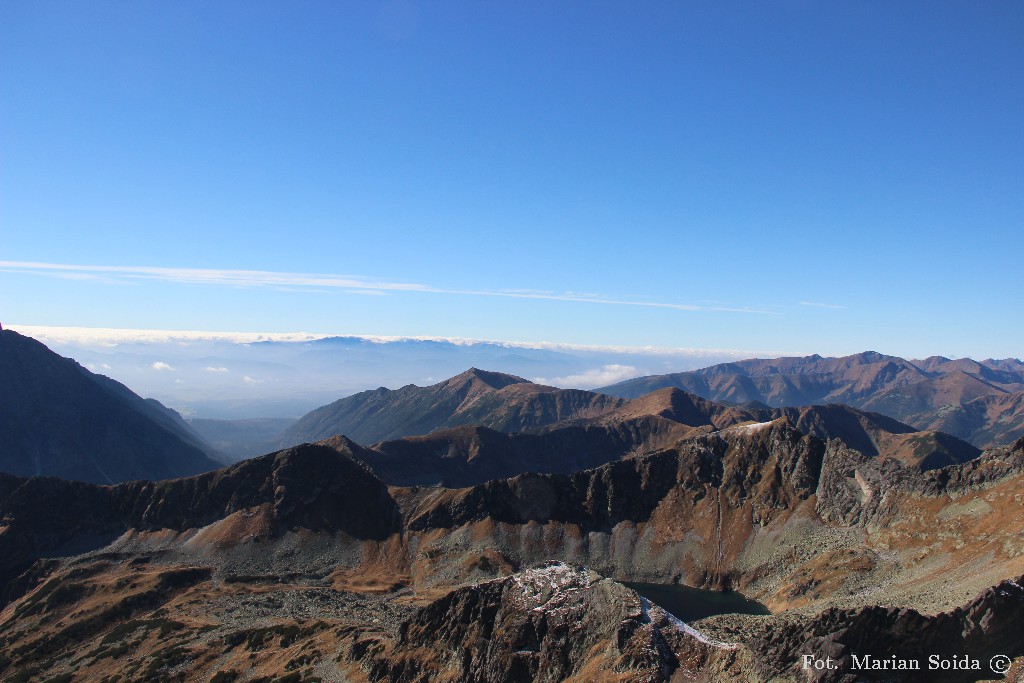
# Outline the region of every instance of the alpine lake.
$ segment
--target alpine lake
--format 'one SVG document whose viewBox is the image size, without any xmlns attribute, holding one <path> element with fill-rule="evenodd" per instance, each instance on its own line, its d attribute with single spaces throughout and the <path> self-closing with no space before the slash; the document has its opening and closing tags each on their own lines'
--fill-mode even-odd
<svg viewBox="0 0 1024 683">
<path fill-rule="evenodd" d="M 767 615 L 771 612 L 764 605 L 737 592 L 701 589 L 675 584 L 667 584 L 624 582 L 624 584 L 684 622 L 689 622 L 714 615 L 729 614 Z"/>
</svg>

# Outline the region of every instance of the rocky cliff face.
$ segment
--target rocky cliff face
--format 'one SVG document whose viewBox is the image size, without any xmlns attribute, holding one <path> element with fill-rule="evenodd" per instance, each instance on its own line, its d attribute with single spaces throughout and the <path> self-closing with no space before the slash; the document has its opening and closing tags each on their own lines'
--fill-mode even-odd
<svg viewBox="0 0 1024 683">
<path fill-rule="evenodd" d="M 932 616 L 910 609 L 871 607 L 854 610 L 830 609 L 810 619 L 788 621 L 784 619 L 773 620 L 770 628 L 755 628 L 747 634 L 746 644 L 755 652 L 758 668 L 764 678 L 789 677 L 819 682 L 854 683 L 866 680 L 940 682 L 991 680 L 995 675 L 990 666 L 991 657 L 1002 655 L 1013 660 L 1024 656 L 1024 640 L 1020 636 L 1024 623 L 1024 576 L 1016 580 L 1006 580 L 986 590 L 963 607 Z M 818 659 L 832 659 L 831 668 L 803 668 L 802 655 L 810 652 Z M 899 670 L 875 669 L 869 667 L 895 664 L 901 661 L 921 668 Z M 937 656 L 936 664 L 929 660 Z"/>
<path fill-rule="evenodd" d="M 662 418 L 645 417 L 626 421 L 591 423 L 559 423 L 559 427 L 539 434 L 499 432 L 485 427 L 474 426 L 440 430 L 425 436 L 412 437 L 376 444 L 370 449 L 363 449 L 359 457 L 372 471 L 389 484 L 405 486 L 422 486 L 439 485 L 451 488 L 471 486 L 491 480 L 512 477 L 525 472 L 548 473 L 569 473 L 597 467 L 630 455 L 669 446 L 692 432 L 692 428 Z M 332 445 L 336 439 L 328 439 L 321 443 Z"/>
<path fill-rule="evenodd" d="M 989 484 L 1024 473 L 1024 438 L 1012 446 L 993 450 L 983 457 L 963 464 L 920 473 L 894 460 L 883 461 L 869 458 L 837 441 L 830 442 L 825 457 L 818 488 L 818 513 L 824 521 L 846 525 L 871 525 L 877 528 L 892 523 L 909 497 L 943 498 L 960 496 Z"/>
<path fill-rule="evenodd" d="M 338 534 L 357 539 L 382 540 L 399 531 L 401 525 L 398 507 L 384 484 L 351 459 L 325 446 L 303 445 L 195 477 L 157 482 L 134 482 L 108 487 L 49 478 L 20 479 L 0 474 L 0 585 L 10 580 L 37 558 L 74 554 L 104 546 L 126 532 L 184 531 L 201 528 L 259 510 L 261 523 L 257 529 L 242 524 L 237 530 L 251 540 L 272 539 L 291 529 Z"/>
<path fill-rule="evenodd" d="M 410 528 L 453 527 L 488 518 L 498 522 L 518 524 L 559 521 L 579 526 L 582 531 L 608 531 L 623 522 L 647 522 L 669 495 L 683 496 L 695 503 L 713 495 L 727 505 L 751 504 L 755 520 L 771 518 L 773 510 L 783 510 L 813 494 L 825 444 L 800 434 L 782 422 L 736 427 L 732 433 L 713 433 L 680 443 L 674 448 L 568 475 L 526 474 L 456 491 L 436 503 L 427 514 L 409 519 Z"/>
<path fill-rule="evenodd" d="M 966 462 L 979 456 L 982 450 L 949 434 L 928 430 L 922 431 L 879 413 L 869 412 L 838 404 L 830 404 L 759 411 L 774 419 L 784 416 L 800 431 L 823 440 L 840 439 L 848 446 L 870 457 L 892 458 L 922 470 L 929 470 Z"/>
<path fill-rule="evenodd" d="M 1018 521 L 1024 516 L 1024 440 L 971 462 L 924 473 L 895 461 L 867 457 L 837 441 L 823 442 L 780 419 L 697 434 L 668 448 L 569 474 L 526 474 L 460 489 L 386 486 L 357 461 L 370 456 L 354 442 L 338 439 L 332 446 L 304 445 L 189 479 L 101 486 L 42 478 L 0 477 L 0 560 L 8 605 L 0 615 L 0 636 L 19 659 L 0 666 L 0 677 L 50 661 L 32 658 L 37 638 L 56 636 L 48 624 L 85 629 L 99 651 L 112 644 L 147 654 L 159 675 L 198 674 L 226 656 L 242 672 L 252 644 L 272 641 L 288 658 L 258 657 L 260 671 L 314 676 L 312 652 L 373 680 L 501 680 L 512 669 L 519 680 L 628 678 L 656 680 L 693 675 L 737 676 L 760 655 L 763 676 L 777 670 L 791 677 L 800 642 L 826 649 L 839 642 L 852 654 L 874 633 L 932 632 L 943 643 L 954 630 L 1005 633 L 999 595 L 970 607 L 977 592 L 1024 573 L 1024 538 Z M 739 589 L 787 616 L 766 618 L 764 636 L 707 638 L 747 644 L 729 651 L 702 641 L 617 586 L 575 568 L 503 579 L 550 559 L 588 567 L 611 578 Z M 185 624 L 180 645 L 192 654 L 170 659 L 159 639 L 123 641 L 117 628 L 168 619 Z M 368 600 L 373 595 L 378 613 L 424 605 L 393 631 L 369 628 L 371 610 L 354 623 L 330 605 Z M 102 665 L 68 651 L 43 668 L 53 675 Z M 188 599 L 159 576 L 174 567 L 205 570 L 182 584 Z M 967 604 L 952 628 L 930 620 Z M 282 632 L 235 635 L 237 628 L 265 629 L 271 616 Z M 280 607 L 256 608 L 268 593 Z M 312 619 L 330 613 L 331 619 L 318 626 Z M 86 565 L 98 572 L 75 579 Z"/>
<path fill-rule="evenodd" d="M 716 650 L 731 650 L 737 646 L 710 640 L 627 588 L 582 568 L 553 563 L 504 578 L 456 590 L 423 608 L 401 626 L 396 645 L 383 656 L 368 656 L 363 662 L 372 679 L 402 683 L 418 681 L 457 680 L 478 683 L 510 683 L 520 681 L 615 681 L 648 682 L 682 680 L 694 676 Z"/>
<path fill-rule="evenodd" d="M 895 461 L 867 458 L 836 440 L 825 444 L 780 422 L 737 427 L 683 441 L 673 448 L 570 475 L 524 475 L 460 490 L 395 489 L 407 528 L 418 536 L 416 571 L 434 577 L 467 576 L 462 568 L 475 562 L 516 567 L 552 558 L 588 565 L 604 575 L 624 579 L 716 587 L 731 586 L 755 596 L 773 608 L 808 608 L 824 604 L 862 605 L 871 597 L 934 609 L 949 608 L 999 580 L 1024 571 L 1024 541 L 1019 527 L 1024 481 L 1024 443 L 998 450 L 971 462 L 924 473 Z"/>
</svg>

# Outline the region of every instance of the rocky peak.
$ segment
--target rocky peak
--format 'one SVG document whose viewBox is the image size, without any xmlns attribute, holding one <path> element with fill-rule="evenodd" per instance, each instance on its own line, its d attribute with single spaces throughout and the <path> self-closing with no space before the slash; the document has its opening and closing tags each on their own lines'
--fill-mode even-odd
<svg viewBox="0 0 1024 683">
<path fill-rule="evenodd" d="M 706 660 L 714 651 L 732 646 L 708 639 L 622 585 L 579 566 L 554 561 L 500 579 L 460 588 L 425 607 L 400 627 L 399 643 L 385 662 L 371 656 L 364 663 L 376 676 L 396 682 L 448 679 L 492 683 L 563 680 L 576 676 L 581 680 L 653 682 L 669 680 L 677 671 Z"/>
<path fill-rule="evenodd" d="M 482 385 L 493 390 L 497 390 L 513 384 L 529 383 L 529 381 L 520 377 L 497 372 L 483 370 L 473 367 L 451 378 L 443 383 L 446 387 L 454 389 L 469 385 Z"/>
</svg>

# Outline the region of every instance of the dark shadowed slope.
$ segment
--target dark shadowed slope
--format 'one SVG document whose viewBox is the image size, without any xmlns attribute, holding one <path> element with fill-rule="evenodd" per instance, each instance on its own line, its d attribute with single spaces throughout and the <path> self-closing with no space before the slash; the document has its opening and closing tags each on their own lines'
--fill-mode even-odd
<svg viewBox="0 0 1024 683">
<path fill-rule="evenodd" d="M 204 452 L 201 440 L 177 414 L 153 400 L 144 400 L 116 381 L 89 372 L 74 361 L 55 354 L 39 342 L 8 330 L 0 330 L 0 471 L 23 476 L 52 476 L 101 483 L 112 483 L 136 479 L 164 479 L 200 473 L 221 466 Z"/>
<path fill-rule="evenodd" d="M 838 438 L 851 447 L 870 457 L 892 458 L 923 470 L 929 470 L 969 461 L 981 454 L 981 449 L 948 433 L 932 430 L 920 430 L 879 413 L 865 411 L 839 404 L 783 408 L 766 411 L 772 418 L 784 416 L 800 431 L 824 440 Z"/>
</svg>

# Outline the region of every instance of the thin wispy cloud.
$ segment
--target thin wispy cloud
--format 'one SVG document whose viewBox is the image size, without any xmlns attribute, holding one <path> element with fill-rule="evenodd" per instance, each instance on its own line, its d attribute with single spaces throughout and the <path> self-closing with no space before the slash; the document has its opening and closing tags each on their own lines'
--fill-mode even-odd
<svg viewBox="0 0 1024 683">
<path fill-rule="evenodd" d="M 174 369 L 172 366 L 165 362 L 161 361 L 158 361 L 151 364 L 151 369 L 158 371 L 173 371 Z"/>
<path fill-rule="evenodd" d="M 303 288 L 331 289 L 371 295 L 378 295 L 390 292 L 404 292 L 559 301 L 620 306 L 634 306 L 685 311 L 710 311 L 766 314 L 770 311 L 748 307 L 703 306 L 679 303 L 609 297 L 592 294 L 540 292 L 531 290 L 514 290 L 450 289 L 415 283 L 382 281 L 362 276 L 242 270 L 60 264 L 39 262 L 0 261 L 0 271 L 43 274 L 61 277 L 84 275 L 100 275 L 107 279 L 156 281 L 189 284 L 242 287 Z"/>
<path fill-rule="evenodd" d="M 426 286 L 418 284 L 374 281 L 358 276 L 315 274 L 246 270 L 177 268 L 138 266 L 117 266 L 62 264 L 34 262 L 0 261 L 0 270 L 27 272 L 48 273 L 63 277 L 69 274 L 104 274 L 110 277 L 164 281 L 195 284 L 261 287 L 319 287 L 363 290 L 394 291 L 430 291 Z"/>
<path fill-rule="evenodd" d="M 843 305 L 825 303 L 817 302 L 801 301 L 799 305 L 803 306 L 820 308 L 835 309 L 844 309 L 847 307 Z"/>
<path fill-rule="evenodd" d="M 207 372 L 220 373 L 225 373 L 229 372 L 229 369 L 225 367 L 219 367 L 207 366 L 202 369 Z"/>
</svg>

